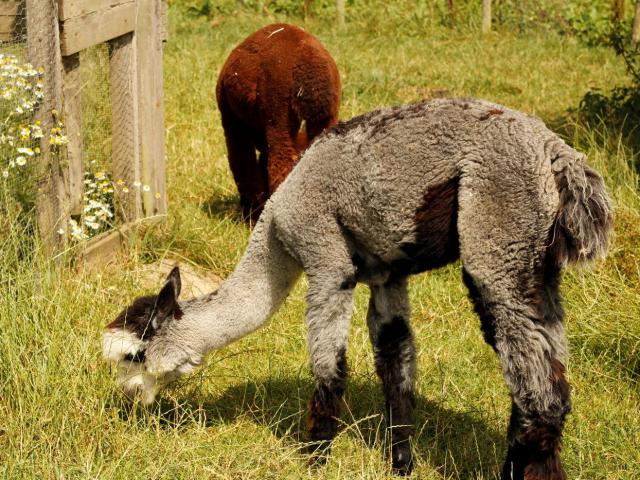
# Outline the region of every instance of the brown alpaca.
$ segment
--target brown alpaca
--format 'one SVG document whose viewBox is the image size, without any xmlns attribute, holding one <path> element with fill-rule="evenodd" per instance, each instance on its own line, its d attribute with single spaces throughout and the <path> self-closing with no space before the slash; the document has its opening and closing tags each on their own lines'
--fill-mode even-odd
<svg viewBox="0 0 640 480">
<path fill-rule="evenodd" d="M 293 168 L 301 151 L 324 129 L 337 123 L 341 87 L 337 66 L 324 46 L 312 35 L 293 25 L 277 23 L 266 26 L 252 34 L 233 50 L 224 65 L 218 79 L 216 94 L 226 140 L 229 162 L 239 192 L 243 216 L 255 223 L 266 201 Z M 303 121 L 307 128 L 301 130 Z"/>
</svg>

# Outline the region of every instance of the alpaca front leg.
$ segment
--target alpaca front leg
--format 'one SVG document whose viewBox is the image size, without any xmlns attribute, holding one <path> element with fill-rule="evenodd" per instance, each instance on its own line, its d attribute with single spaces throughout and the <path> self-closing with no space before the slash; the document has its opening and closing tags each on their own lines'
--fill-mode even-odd
<svg viewBox="0 0 640 480">
<path fill-rule="evenodd" d="M 306 319 L 308 330 L 308 338 L 311 366 L 316 384 L 310 404 L 308 419 L 308 433 L 313 461 L 323 461 L 330 449 L 331 442 L 337 433 L 342 399 L 345 390 L 347 377 L 346 346 L 352 308 L 352 289 L 340 289 L 339 285 L 322 285 L 310 276 L 310 281 Z"/>
<path fill-rule="evenodd" d="M 392 468 L 397 473 L 404 475 L 410 474 L 414 466 L 410 442 L 413 432 L 413 411 L 415 406 L 414 393 L 415 367 L 415 349 L 413 337 L 408 321 L 409 317 L 409 305 L 407 295 L 406 279 L 391 281 L 384 286 L 375 286 L 371 288 L 372 293 L 367 318 L 375 359 L 376 370 L 383 384 L 391 443 Z"/>
</svg>

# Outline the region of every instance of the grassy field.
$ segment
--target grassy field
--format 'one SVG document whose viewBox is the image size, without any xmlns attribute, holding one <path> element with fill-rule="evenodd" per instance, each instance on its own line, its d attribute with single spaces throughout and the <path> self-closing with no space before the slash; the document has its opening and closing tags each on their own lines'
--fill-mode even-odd
<svg viewBox="0 0 640 480">
<path fill-rule="evenodd" d="M 133 252 L 116 266 L 99 273 L 58 270 L 35 249 L 25 252 L 25 237 L 9 219 L 0 219 L 6 235 L 0 248 L 0 477 L 9 479 L 90 478 L 120 479 L 267 478 L 392 478 L 384 456 L 382 399 L 364 323 L 368 292 L 359 286 L 348 355 L 351 373 L 342 419 L 344 424 L 326 468 L 308 469 L 303 452 L 305 409 L 313 387 L 308 368 L 303 320 L 305 281 L 301 282 L 265 329 L 209 356 L 204 368 L 165 391 L 159 404 L 149 409 L 127 407 L 113 383 L 114 375 L 100 357 L 101 327 L 135 296 L 145 292 L 136 269 L 162 256 L 179 257 L 226 277 L 239 259 L 250 233 L 238 219 L 237 196 L 229 170 L 214 94 L 216 74 L 234 44 L 270 20 L 258 14 L 244 13 L 220 18 L 188 17 L 172 8 L 170 37 L 165 57 L 166 129 L 170 214 L 165 224 L 143 237 Z M 414 28 L 398 29 L 400 11 L 394 11 L 376 21 L 354 20 L 341 32 L 329 21 L 310 21 L 305 26 L 320 38 L 337 60 L 343 83 L 342 119 L 374 108 L 442 94 L 484 97 L 540 116 L 581 150 L 605 176 L 616 205 L 616 236 L 609 258 L 590 270 L 568 271 L 563 286 L 571 351 L 568 370 L 573 390 L 573 412 L 567 422 L 563 455 L 569 479 L 640 479 L 640 201 L 637 176 L 631 167 L 636 155 L 612 131 L 579 126 L 569 113 L 590 88 L 608 89 L 625 81 L 624 65 L 609 49 L 585 47 L 572 38 L 542 31 L 519 34 L 498 32 L 481 39 L 476 31 L 429 25 L 418 35 Z M 422 479 L 490 479 L 497 476 L 506 451 L 505 435 L 510 403 L 495 354 L 484 342 L 460 278 L 460 264 L 412 278 L 411 298 L 418 351 L 416 477 Z"/>
</svg>

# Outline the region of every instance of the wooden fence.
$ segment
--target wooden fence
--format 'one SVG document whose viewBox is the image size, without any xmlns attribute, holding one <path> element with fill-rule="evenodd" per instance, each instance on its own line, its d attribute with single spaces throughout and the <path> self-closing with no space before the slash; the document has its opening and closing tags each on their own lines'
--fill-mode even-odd
<svg viewBox="0 0 640 480">
<path fill-rule="evenodd" d="M 26 11 L 26 39 L 28 60 L 36 67 L 44 67 L 44 98 L 36 114 L 44 132 L 50 131 L 57 119 L 53 111 L 61 112 L 68 140 L 66 156 L 55 154 L 46 134 L 41 144 L 42 179 L 37 206 L 38 228 L 46 249 L 52 253 L 63 251 L 68 240 L 58 232 L 67 227 L 69 217 L 82 214 L 84 174 L 83 160 L 81 88 L 80 75 L 80 51 L 101 43 L 108 43 L 110 96 L 112 116 L 112 176 L 128 185 L 149 185 L 148 189 L 130 188 L 126 196 L 118 189 L 115 194 L 118 229 L 90 241 L 84 250 L 87 255 L 99 254 L 104 248 L 109 252 L 123 240 L 123 233 L 128 231 L 143 218 L 166 214 L 163 96 L 163 43 L 166 38 L 166 3 L 162 0 L 23 0 L 19 2 L 0 1 L 0 40 L 9 40 L 17 36 L 16 27 Z"/>
</svg>

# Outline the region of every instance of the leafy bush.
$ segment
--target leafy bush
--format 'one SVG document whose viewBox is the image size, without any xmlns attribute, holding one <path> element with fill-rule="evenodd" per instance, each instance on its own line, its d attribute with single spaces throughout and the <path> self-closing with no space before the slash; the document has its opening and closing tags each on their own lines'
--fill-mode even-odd
<svg viewBox="0 0 640 480">
<path fill-rule="evenodd" d="M 601 45 L 606 43 L 612 27 L 612 12 L 609 2 L 595 1 L 575 0 L 567 3 L 564 16 L 572 33 L 589 45 Z"/>
<path fill-rule="evenodd" d="M 581 120 L 587 124 L 594 126 L 598 124 L 619 130 L 628 140 L 631 146 L 636 152 L 640 150 L 640 131 L 638 127 L 640 123 L 640 45 L 631 45 L 629 32 L 624 29 L 612 31 L 608 39 L 610 46 L 624 59 L 630 79 L 630 84 L 617 86 L 607 93 L 597 90 L 591 90 L 583 97 L 578 110 Z M 639 169 L 640 163 L 636 162 Z"/>
</svg>

